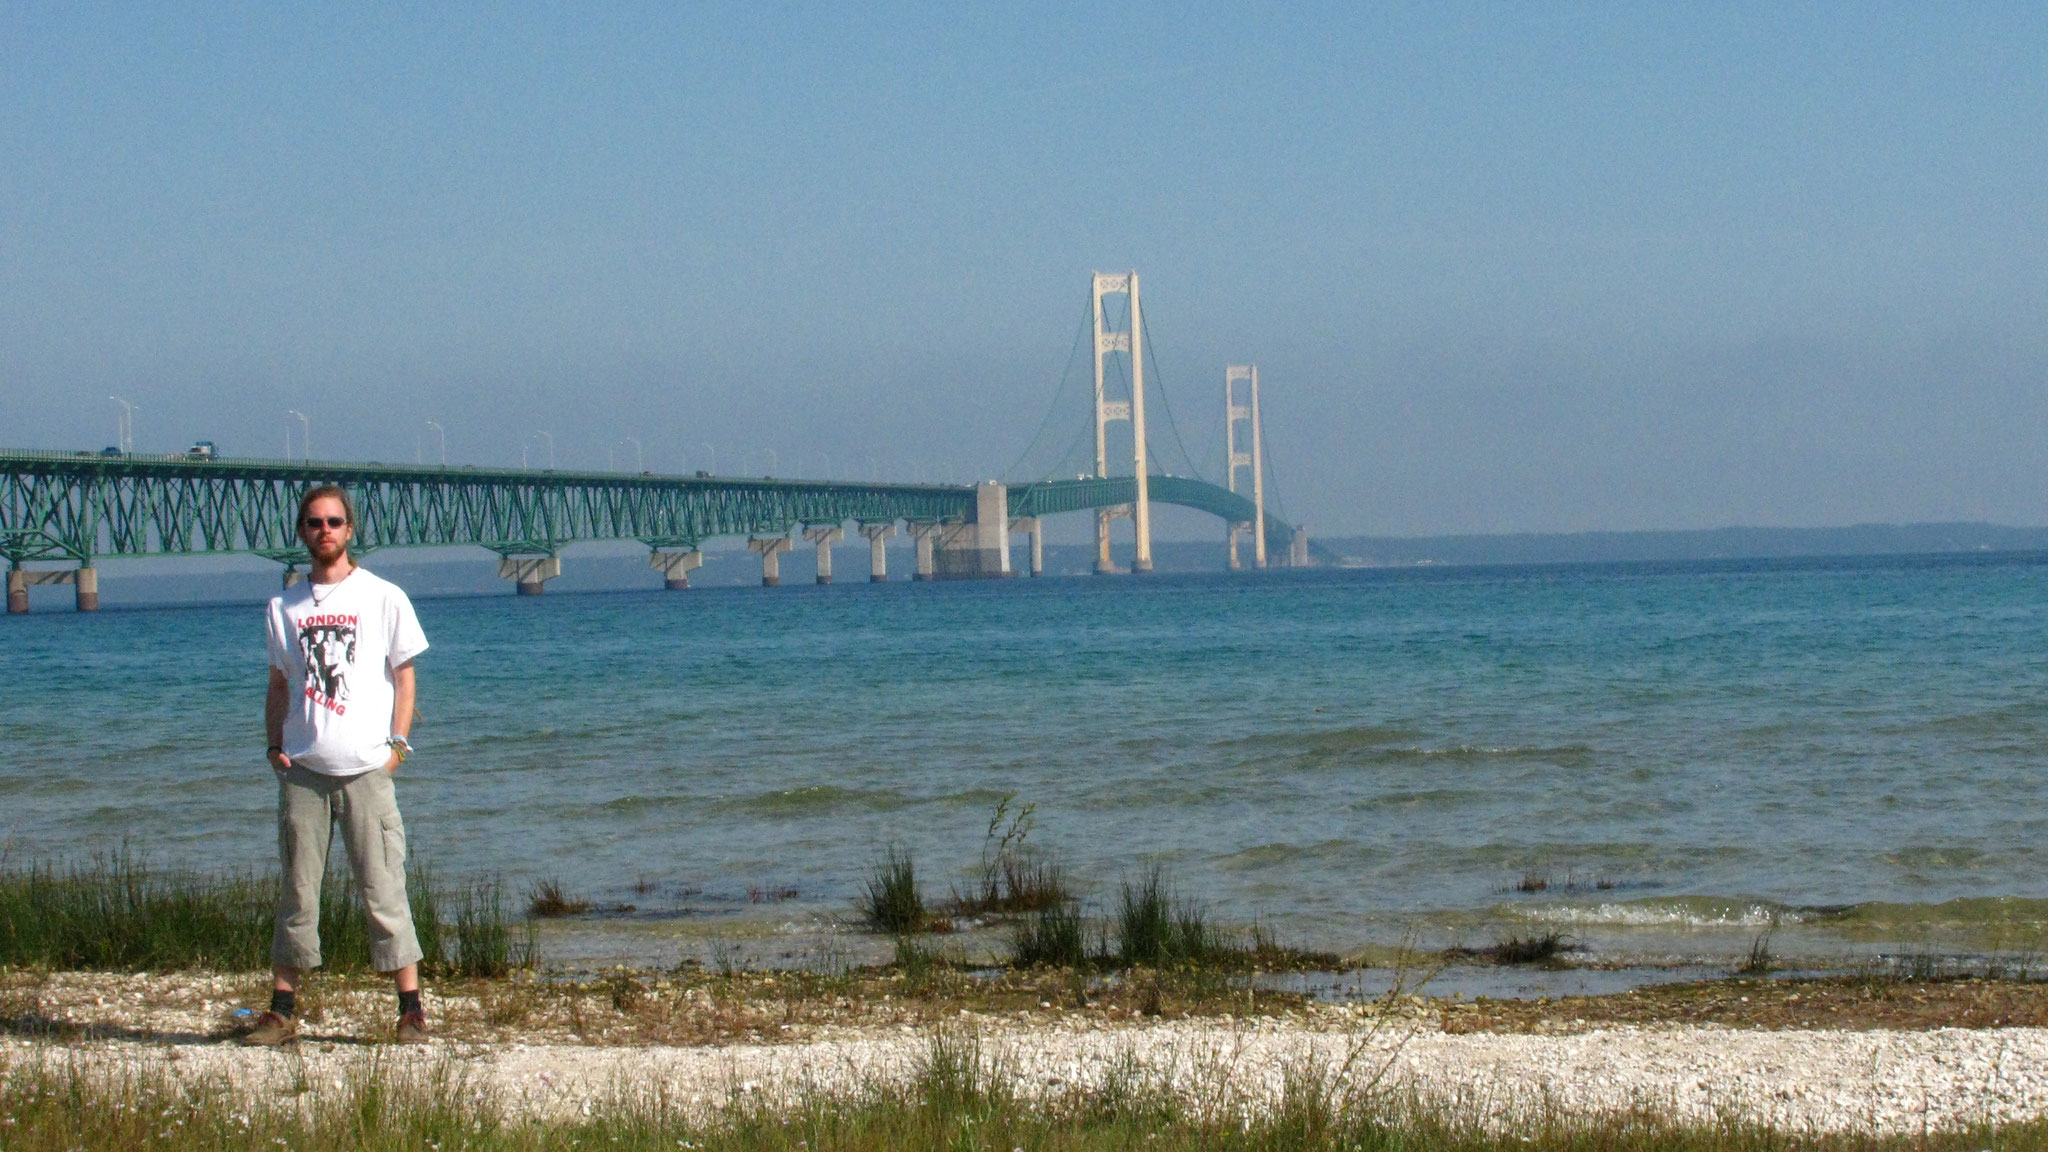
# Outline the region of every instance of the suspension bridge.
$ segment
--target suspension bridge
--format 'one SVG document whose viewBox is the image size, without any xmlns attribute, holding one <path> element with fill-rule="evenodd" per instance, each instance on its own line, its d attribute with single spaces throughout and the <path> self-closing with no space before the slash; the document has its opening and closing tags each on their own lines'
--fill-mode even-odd
<svg viewBox="0 0 2048 1152">
<path fill-rule="evenodd" d="M 1151 570 L 1150 506 L 1155 502 L 1197 509 L 1222 520 L 1231 567 L 1241 566 L 1240 543 L 1250 541 L 1252 566 L 1311 563 L 1308 535 L 1265 508 L 1266 477 L 1256 366 L 1231 364 L 1224 371 L 1225 483 L 1150 470 L 1145 418 L 1147 343 L 1136 273 L 1095 274 L 1084 333 L 1093 346 L 1093 469 L 1071 474 L 1071 450 L 1052 461 L 1070 475 L 956 485 L 596 472 L 227 458 L 195 453 L 158 457 L 127 452 L 0 451 L 0 553 L 8 562 L 8 611 L 25 613 L 32 585 L 71 584 L 80 611 L 98 608 L 97 558 L 251 553 L 281 563 L 287 587 L 309 562 L 294 523 L 298 497 L 310 484 L 337 483 L 349 489 L 358 511 L 354 551 L 433 545 L 473 545 L 498 553 L 500 575 L 533 595 L 561 571 L 561 550 L 575 541 L 639 540 L 669 589 L 686 589 L 707 541 L 741 536 L 761 558 L 763 585 L 780 583 L 778 557 L 800 542 L 816 547 L 818 583 L 831 583 L 833 549 L 850 527 L 869 544 L 869 579 L 888 579 L 886 541 L 901 531 L 915 541 L 915 580 L 968 579 L 1044 573 L 1042 524 L 1050 516 L 1086 512 L 1096 518 L 1096 572 L 1112 574 L 1111 523 L 1132 520 L 1136 571 Z M 1129 446 L 1130 472 L 1112 466 L 1112 444 Z M 1013 563 L 1012 537 L 1026 537 L 1028 561 Z M 1058 396 L 1034 447 L 1057 422 Z M 1127 438 L 1110 434 L 1118 422 L 1130 425 Z M 1286 543 L 1269 559 L 1267 541 Z"/>
</svg>

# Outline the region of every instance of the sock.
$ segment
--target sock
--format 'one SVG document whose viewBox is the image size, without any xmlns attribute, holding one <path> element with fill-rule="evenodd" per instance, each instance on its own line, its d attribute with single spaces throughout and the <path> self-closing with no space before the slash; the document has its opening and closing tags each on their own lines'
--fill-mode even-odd
<svg viewBox="0 0 2048 1152">
<path fill-rule="evenodd" d="M 401 1016 L 411 1013 L 418 1013 L 423 1012 L 419 990 L 398 992 L 399 1012 Z"/>
<path fill-rule="evenodd" d="M 295 1013 L 295 991 L 273 990 L 269 1010 L 278 1015 L 290 1019 Z"/>
</svg>

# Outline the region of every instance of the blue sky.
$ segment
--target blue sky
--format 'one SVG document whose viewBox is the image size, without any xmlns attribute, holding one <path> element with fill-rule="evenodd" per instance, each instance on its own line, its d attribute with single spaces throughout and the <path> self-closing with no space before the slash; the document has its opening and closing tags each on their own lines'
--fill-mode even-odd
<svg viewBox="0 0 2048 1152">
<path fill-rule="evenodd" d="M 1273 453 L 1287 510 L 1324 534 L 1621 529 L 1959 519 L 2048 524 L 2048 13 L 2024 5 L 1444 5 L 1295 8 L 603 5 L 603 11 L 10 4 L 0 8 L 0 444 L 84 448 L 113 442 L 116 393 L 136 402 L 138 448 L 169 451 L 204 436 L 246 455 L 281 452 L 288 408 L 308 411 L 317 456 L 410 460 L 445 425 L 451 461 L 502 465 L 545 456 L 544 428 L 565 468 L 627 461 L 636 438 L 649 468 L 963 477 L 1000 473 L 1026 448 L 1059 387 L 1093 270 L 1139 269 L 1163 382 L 1189 446 L 1213 475 L 1224 363 L 1261 363 Z M 1054 425 L 1079 431 L 1088 417 L 1072 387 Z"/>
</svg>

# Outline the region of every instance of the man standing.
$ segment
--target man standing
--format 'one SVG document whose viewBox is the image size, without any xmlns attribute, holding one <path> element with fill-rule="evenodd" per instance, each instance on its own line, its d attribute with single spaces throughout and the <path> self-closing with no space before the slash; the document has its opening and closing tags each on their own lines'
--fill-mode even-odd
<svg viewBox="0 0 2048 1152">
<path fill-rule="evenodd" d="M 278 831 L 283 881 L 272 946 L 273 984 L 272 1003 L 243 1042 L 274 1047 L 296 1037 L 295 996 L 302 970 L 322 965 L 318 926 L 321 885 L 333 827 L 339 824 L 354 876 L 367 905 L 373 968 L 394 975 L 400 1005 L 396 1040 L 414 1044 L 427 1039 L 418 981 L 419 946 L 405 889 L 406 841 L 391 776 L 412 750 L 407 740 L 416 700 L 413 659 L 429 646 L 404 591 L 355 565 L 347 553 L 354 526 L 354 507 L 344 489 L 326 484 L 307 491 L 299 503 L 298 534 L 311 556 L 310 580 L 269 601 L 267 623 L 270 670 L 265 710 L 269 762 L 279 783 Z"/>
</svg>

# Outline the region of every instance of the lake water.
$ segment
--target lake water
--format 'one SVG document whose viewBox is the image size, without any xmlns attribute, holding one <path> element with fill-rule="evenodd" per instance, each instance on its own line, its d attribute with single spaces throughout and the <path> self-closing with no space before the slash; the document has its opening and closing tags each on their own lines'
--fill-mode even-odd
<svg viewBox="0 0 2048 1152">
<path fill-rule="evenodd" d="M 1777 951 L 1832 962 L 1874 951 L 2021 952 L 2048 938 L 2048 556 L 2000 556 L 1578 568 L 1353 570 L 419 600 L 432 650 L 420 660 L 422 713 L 400 791 L 414 850 L 444 875 L 501 873 L 516 890 L 542 876 L 620 911 L 549 931 L 554 958 L 666 958 L 714 940 L 813 941 L 834 936 L 871 861 L 890 844 L 913 852 L 933 889 L 964 882 L 999 798 L 1037 805 L 1028 843 L 1065 860 L 1100 908 L 1122 878 L 1152 860 L 1232 926 L 1263 918 L 1292 941 L 1346 949 L 1411 940 L 1482 945 L 1504 934 L 1565 930 L 1598 961 L 1683 964 L 1741 953 L 1775 919 Z M 269 865 L 274 788 L 262 759 L 263 622 L 256 604 L 20 616 L 0 621 L 0 826 L 15 861 L 127 846 L 162 864 L 211 869 Z"/>
</svg>

